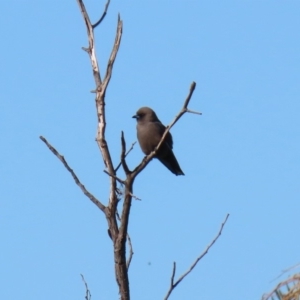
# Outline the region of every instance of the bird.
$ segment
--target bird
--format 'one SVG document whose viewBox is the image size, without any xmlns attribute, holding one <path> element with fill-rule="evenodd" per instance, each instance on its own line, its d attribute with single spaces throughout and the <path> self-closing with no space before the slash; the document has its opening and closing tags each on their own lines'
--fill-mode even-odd
<svg viewBox="0 0 300 300">
<path fill-rule="evenodd" d="M 136 118 L 137 122 L 137 137 L 141 148 L 145 155 L 149 155 L 156 147 L 160 141 L 162 136 L 164 133 L 166 128 L 161 122 L 158 118 L 156 114 L 151 108 L 147 107 L 141 107 L 132 118 Z M 159 149 L 155 156 L 159 161 L 173 173 L 177 176 L 178 175 L 184 175 L 174 154 L 172 149 L 173 147 L 173 141 L 172 136 L 169 131 L 166 138 Z"/>
</svg>

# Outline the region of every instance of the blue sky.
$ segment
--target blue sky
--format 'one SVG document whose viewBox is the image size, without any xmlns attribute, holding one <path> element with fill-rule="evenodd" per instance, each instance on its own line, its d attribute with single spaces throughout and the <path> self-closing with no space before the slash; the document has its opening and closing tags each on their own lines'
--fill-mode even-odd
<svg viewBox="0 0 300 300">
<path fill-rule="evenodd" d="M 133 202 L 129 230 L 135 252 L 129 273 L 132 299 L 162 299 L 168 290 L 173 260 L 177 262 L 178 275 L 185 271 L 216 235 L 227 213 L 230 217 L 221 237 L 192 273 L 176 288 L 170 299 L 260 299 L 262 294 L 271 290 L 277 281 L 271 282 L 282 270 L 298 262 L 300 246 L 297 236 L 300 206 L 300 140 L 300 34 L 299 1 L 112 1 L 106 19 L 95 32 L 99 63 L 103 74 L 114 39 L 118 12 L 124 23 L 123 38 L 107 94 L 107 137 L 114 163 L 118 164 L 120 153 L 120 131 L 124 131 L 128 146 L 136 140 L 135 120 L 131 118 L 139 107 L 147 105 L 153 108 L 165 124 L 170 123 L 181 108 L 192 81 L 198 82 L 189 108 L 203 112 L 202 116 L 186 114 L 172 130 L 175 154 L 186 176 L 176 177 L 157 161 L 152 161 L 135 182 L 134 193 L 143 200 Z M 114 276 L 112 249 L 104 216 L 79 190 L 66 170 L 38 138 L 42 134 L 62 153 L 87 188 L 106 204 L 108 196 L 108 180 L 99 151 L 95 142 L 96 122 L 94 95 L 89 92 L 95 88 L 88 56 L 80 48 L 87 45 L 86 29 L 76 1 L 10 1 L 2 2 L 1 33 L 1 88 L 0 124 L 2 137 L 0 178 L 1 182 L 0 233 L 2 242 L 0 259 L 1 299 L 84 299 L 85 290 L 79 274 L 84 274 L 92 293 L 92 299 L 119 299 Z M 96 21 L 103 10 L 105 1 L 85 1 L 91 20 Z M 129 167 L 134 168 L 144 156 L 137 144 L 128 158 Z"/>
</svg>

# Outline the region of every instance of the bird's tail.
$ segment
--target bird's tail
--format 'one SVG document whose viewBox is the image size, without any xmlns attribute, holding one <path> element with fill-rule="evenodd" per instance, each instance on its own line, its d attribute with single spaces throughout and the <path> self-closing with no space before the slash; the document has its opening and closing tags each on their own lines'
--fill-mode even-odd
<svg viewBox="0 0 300 300">
<path fill-rule="evenodd" d="M 157 157 L 160 161 L 163 164 L 173 173 L 177 176 L 180 175 L 185 175 L 181 169 L 177 160 L 173 152 L 174 151 L 171 151 L 167 153 L 169 154 L 163 157 Z"/>
</svg>

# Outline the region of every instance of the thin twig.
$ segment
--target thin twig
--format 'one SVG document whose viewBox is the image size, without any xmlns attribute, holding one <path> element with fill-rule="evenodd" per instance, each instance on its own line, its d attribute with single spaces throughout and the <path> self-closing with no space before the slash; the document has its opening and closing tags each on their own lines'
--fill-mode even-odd
<svg viewBox="0 0 300 300">
<path fill-rule="evenodd" d="M 280 277 L 287 272 L 288 272 L 299 267 L 300 267 L 300 263 L 297 263 L 297 264 L 290 267 L 286 269 L 282 270 L 281 274 L 280 274 L 275 278 L 270 282 L 272 282 L 279 278 Z"/>
<path fill-rule="evenodd" d="M 187 109 L 189 103 L 193 93 L 196 87 L 196 83 L 195 82 L 191 82 L 193 83 L 191 84 L 189 93 L 184 103 L 184 104 L 183 108 L 186 109 Z"/>
<path fill-rule="evenodd" d="M 126 154 L 126 142 L 124 137 L 124 133 L 122 130 L 121 135 L 121 143 L 122 147 L 121 156 L 121 163 L 125 172 L 126 175 L 130 173 L 128 166 L 125 159 L 126 155 L 130 152 L 130 148 Z"/>
<path fill-rule="evenodd" d="M 91 294 L 87 284 L 85 280 L 83 275 L 81 274 L 80 274 L 85 285 L 86 290 L 86 294 L 85 298 L 86 300 L 90 300 L 91 298 Z"/>
<path fill-rule="evenodd" d="M 171 277 L 170 288 L 172 289 L 174 281 L 176 270 L 176 262 L 173 262 L 173 268 Z"/>
<path fill-rule="evenodd" d="M 100 209 L 104 212 L 105 210 L 105 206 L 94 196 L 90 193 L 80 181 L 75 173 L 70 167 L 63 156 L 42 136 L 40 136 L 40 138 L 47 146 L 52 153 L 62 162 L 65 167 L 71 174 L 75 182 L 80 188 L 85 195 Z"/>
<path fill-rule="evenodd" d="M 106 170 L 104 170 L 104 174 L 105 173 L 118 181 L 119 183 L 124 184 L 125 182 L 124 181 L 113 174 L 111 174 Z"/>
<path fill-rule="evenodd" d="M 121 41 L 122 35 L 123 23 L 121 19 L 120 20 L 120 15 L 118 15 L 118 19 L 117 30 L 114 45 L 109 59 L 107 64 L 107 68 L 104 80 L 102 85 L 103 91 L 102 93 L 105 95 L 106 89 L 109 82 L 111 78 L 113 66 L 118 52 Z"/>
<path fill-rule="evenodd" d="M 185 111 L 193 114 L 203 115 L 202 114 L 201 112 L 193 111 L 188 109 Z"/>
<path fill-rule="evenodd" d="M 104 83 L 101 79 L 100 70 L 96 54 L 94 34 L 94 29 L 91 23 L 86 9 L 82 0 L 77 0 L 79 6 L 87 28 L 88 40 L 89 44 L 88 51 L 92 67 L 93 74 L 96 86 L 96 99 L 95 97 L 97 115 L 98 123 L 96 140 L 99 148 L 102 155 L 103 161 L 107 169 L 109 174 L 114 174 L 114 169 L 112 160 L 108 146 L 105 137 L 106 122 L 105 107 L 105 96 L 107 85 L 108 85 L 107 74 L 105 76 Z M 116 179 L 112 176 L 110 176 L 110 186 L 109 207 L 113 215 L 117 204 L 117 200 L 115 195 L 116 185 Z M 110 59 L 109 63 L 111 67 L 106 67 L 112 70 L 112 66 L 117 54 L 119 48 L 119 43 L 114 49 L 114 55 Z M 118 17 L 118 28 L 117 33 L 116 40 L 120 42 L 120 31 L 122 31 L 119 26 L 122 21 Z M 106 11 L 108 7 L 108 2 L 104 10 Z M 118 230 L 114 227 L 114 231 Z M 110 74 L 111 77 L 111 71 Z"/>
<path fill-rule="evenodd" d="M 125 157 L 123 158 L 126 158 L 129 153 L 133 150 L 134 146 L 136 143 L 136 142 L 137 141 L 133 142 L 129 150 L 125 153 Z M 115 173 L 116 173 L 122 164 L 122 160 L 117 167 L 116 166 Z"/>
<path fill-rule="evenodd" d="M 141 201 L 142 199 L 138 197 L 131 193 L 130 192 L 130 196 L 136 200 L 137 200 Z"/>
<path fill-rule="evenodd" d="M 105 17 L 107 13 L 108 7 L 110 3 L 110 0 L 108 0 L 105 6 L 105 9 L 100 19 L 93 25 L 92 26 L 94 30 L 101 22 L 102 22 Z"/>
<path fill-rule="evenodd" d="M 104 163 L 107 169 L 107 173 L 110 177 L 110 182 L 109 201 L 107 209 L 105 209 L 105 213 L 110 233 L 112 237 L 114 245 L 114 259 L 116 280 L 119 288 L 119 293 L 122 300 L 130 300 L 130 292 L 128 276 L 126 264 L 126 240 L 127 226 L 125 233 L 120 234 L 117 222 L 116 215 L 117 206 L 119 201 L 117 191 L 117 180 L 122 183 L 122 180 L 118 179 L 116 176 L 108 145 L 105 137 L 106 123 L 105 97 L 107 88 L 112 75 L 112 70 L 119 48 L 121 40 L 123 24 L 119 14 L 118 19 L 117 30 L 113 47 L 109 60 L 108 59 L 106 73 L 102 82 L 100 72 L 96 55 L 94 33 L 94 29 L 90 21 L 82 0 L 77 0 L 81 10 L 84 20 L 86 24 L 89 44 L 89 49 L 88 53 L 91 61 L 93 74 L 96 86 L 96 95 L 95 100 L 97 115 L 97 133 L 96 138 L 97 144 L 101 152 Z"/>
<path fill-rule="evenodd" d="M 198 257 L 186 272 L 182 275 L 181 275 L 179 279 L 174 283 L 174 280 L 176 268 L 176 264 L 174 261 L 172 274 L 171 278 L 171 282 L 170 287 L 166 296 L 163 300 L 167 300 L 177 285 L 189 274 L 203 257 L 207 254 L 209 250 L 214 244 L 220 236 L 222 233 L 224 227 L 229 217 L 229 215 L 228 213 L 225 219 L 221 225 L 220 229 L 217 235 L 207 247 L 203 253 Z"/>
<path fill-rule="evenodd" d="M 82 0 L 77 0 L 79 6 L 86 25 L 89 42 L 89 45 L 88 50 L 86 50 L 89 54 L 91 59 L 92 67 L 94 76 L 97 82 L 96 83 L 96 87 L 100 86 L 101 82 L 101 78 L 97 60 L 95 50 L 94 44 L 94 40 L 93 27 L 90 20 L 84 4 Z"/>
<path fill-rule="evenodd" d="M 133 250 L 131 239 L 128 233 L 127 234 L 127 239 L 129 246 L 129 256 L 126 264 L 127 266 L 127 270 L 129 269 L 132 258 L 134 253 Z"/>
</svg>

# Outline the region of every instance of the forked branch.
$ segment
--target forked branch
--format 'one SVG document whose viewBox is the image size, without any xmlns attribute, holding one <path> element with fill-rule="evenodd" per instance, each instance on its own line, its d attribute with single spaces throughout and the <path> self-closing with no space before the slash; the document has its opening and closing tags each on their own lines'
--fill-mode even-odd
<svg viewBox="0 0 300 300">
<path fill-rule="evenodd" d="M 104 96 L 109 82 L 111 78 L 113 66 L 118 52 L 121 41 L 122 34 L 123 24 L 122 20 L 120 19 L 120 15 L 118 15 L 118 19 L 117 30 L 115 38 L 115 40 L 111 54 L 107 64 L 107 68 L 104 80 L 103 81 L 102 92 Z"/>
<path fill-rule="evenodd" d="M 131 147 L 126 152 L 126 144 L 123 131 L 121 133 L 121 144 L 122 148 L 121 153 L 121 161 L 117 167 L 116 166 L 115 172 L 117 172 L 121 165 L 125 163 L 126 164 L 125 166 L 123 165 L 124 170 L 127 169 L 129 170 L 126 162 L 125 159 L 129 153 L 133 150 L 133 148 L 136 143 L 136 141 L 132 143 Z"/>
<path fill-rule="evenodd" d="M 181 275 L 179 279 L 178 279 L 174 282 L 175 275 L 176 271 L 176 262 L 173 263 L 173 268 L 171 278 L 170 287 L 168 291 L 166 296 L 165 296 L 164 300 L 167 300 L 177 285 L 189 274 L 203 257 L 207 254 L 209 250 L 214 244 L 220 236 L 222 233 L 224 227 L 229 217 L 229 215 L 228 213 L 225 219 L 221 225 L 221 227 L 217 235 L 207 247 L 203 253 L 199 256 L 185 273 Z"/>
<path fill-rule="evenodd" d="M 103 16 L 95 25 L 92 25 L 89 18 L 82 0 L 77 0 L 87 28 L 87 30 L 89 45 L 87 52 L 90 57 L 96 87 L 95 91 L 96 95 L 95 99 L 98 123 L 96 140 L 101 153 L 106 168 L 105 172 L 109 175 L 110 183 L 110 187 L 109 204 L 105 211 L 106 218 L 108 223 L 109 231 L 111 237 L 114 244 L 114 255 L 116 279 L 119 287 L 119 292 L 122 300 L 129 300 L 130 298 L 129 286 L 126 262 L 126 235 L 120 234 L 116 218 L 117 207 L 118 203 L 117 181 L 124 182 L 116 176 L 116 172 L 112 160 L 107 142 L 105 137 L 106 125 L 105 98 L 107 88 L 112 75 L 112 71 L 119 48 L 121 42 L 123 23 L 119 15 L 118 18 L 117 29 L 114 44 L 108 61 L 105 75 L 103 81 L 101 80 L 100 71 L 96 55 L 94 33 L 94 28 L 104 19 L 110 1 L 107 2 Z"/>
<path fill-rule="evenodd" d="M 124 170 L 126 174 L 125 187 L 125 194 L 122 213 L 120 226 L 119 228 L 118 241 L 122 242 L 123 247 L 125 247 L 125 242 L 126 238 L 129 219 L 130 209 L 133 196 L 133 183 L 136 177 L 146 166 L 155 155 L 159 149 L 159 148 L 164 141 L 170 129 L 180 118 L 184 113 L 188 111 L 187 107 L 195 88 L 196 84 L 197 83 L 193 82 L 190 88 L 189 93 L 184 103 L 183 107 L 172 123 L 167 127 L 156 149 L 143 159 L 139 166 L 136 167 L 132 172 L 129 170 L 125 160 L 125 156 L 126 146 L 124 137 L 123 132 L 121 138 L 122 149 L 121 156 L 121 160 Z"/>
<path fill-rule="evenodd" d="M 86 291 L 85 300 L 91 300 L 91 294 L 89 289 L 88 286 L 87 282 L 85 280 L 83 275 L 81 274 L 80 274 L 82 278 L 82 280 L 84 283 Z"/>
</svg>

